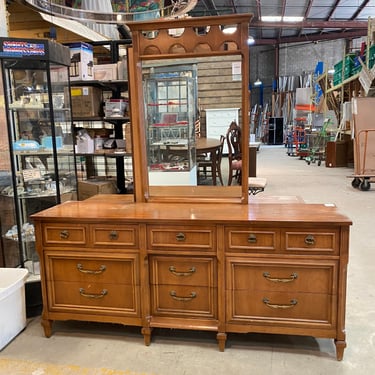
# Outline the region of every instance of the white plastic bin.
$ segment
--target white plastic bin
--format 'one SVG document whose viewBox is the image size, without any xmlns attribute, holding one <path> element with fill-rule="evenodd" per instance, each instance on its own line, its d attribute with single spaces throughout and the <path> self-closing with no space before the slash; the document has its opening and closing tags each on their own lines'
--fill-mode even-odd
<svg viewBox="0 0 375 375">
<path fill-rule="evenodd" d="M 0 351 L 21 331 L 25 328 L 26 324 L 25 288 L 25 283 L 28 273 L 28 269 L 18 268 L 0 268 Z"/>
</svg>

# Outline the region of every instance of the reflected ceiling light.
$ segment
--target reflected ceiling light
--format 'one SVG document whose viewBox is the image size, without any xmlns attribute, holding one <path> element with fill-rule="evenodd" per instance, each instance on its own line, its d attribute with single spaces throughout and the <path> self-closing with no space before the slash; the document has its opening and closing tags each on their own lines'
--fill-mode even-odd
<svg viewBox="0 0 375 375">
<path fill-rule="evenodd" d="M 249 36 L 247 41 L 248 45 L 252 45 L 255 44 L 255 40 L 253 36 L 249 35 L 251 36 Z"/>
<path fill-rule="evenodd" d="M 237 30 L 237 26 L 235 25 L 227 25 L 229 26 L 224 26 L 223 30 L 221 31 L 225 34 L 232 34 Z"/>
<path fill-rule="evenodd" d="M 261 86 L 262 85 L 262 81 L 258 78 L 254 83 L 254 86 Z"/>
</svg>

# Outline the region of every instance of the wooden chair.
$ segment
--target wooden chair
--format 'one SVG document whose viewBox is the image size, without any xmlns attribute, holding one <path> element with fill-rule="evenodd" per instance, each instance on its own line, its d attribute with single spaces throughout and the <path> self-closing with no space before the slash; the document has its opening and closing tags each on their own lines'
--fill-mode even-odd
<svg viewBox="0 0 375 375">
<path fill-rule="evenodd" d="M 232 181 L 234 177 L 239 184 L 241 181 L 242 162 L 241 143 L 241 129 L 234 120 L 230 125 L 226 135 L 226 137 L 228 148 L 229 176 L 228 174 L 228 186 L 232 184 Z"/>
<path fill-rule="evenodd" d="M 207 157 L 201 158 L 203 157 L 197 158 L 198 170 L 198 178 L 201 171 L 202 171 L 205 176 L 206 177 L 211 175 L 212 179 L 213 178 L 212 173 L 212 155 L 208 155 Z M 220 139 L 220 146 L 216 151 L 216 178 L 218 178 L 222 186 L 223 182 L 221 170 L 221 165 L 225 136 L 221 134 Z"/>
</svg>

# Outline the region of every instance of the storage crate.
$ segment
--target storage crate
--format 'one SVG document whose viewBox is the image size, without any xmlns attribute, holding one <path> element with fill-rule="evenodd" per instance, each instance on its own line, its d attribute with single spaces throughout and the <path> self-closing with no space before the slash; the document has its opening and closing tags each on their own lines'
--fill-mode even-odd
<svg viewBox="0 0 375 375">
<path fill-rule="evenodd" d="M 354 64 L 355 54 L 347 54 L 344 59 L 344 80 L 352 76 L 353 74 L 352 70 L 354 66 Z"/>
<path fill-rule="evenodd" d="M 28 273 L 27 269 L 19 268 L 0 268 L 0 351 L 18 334 L 26 327 L 26 314 L 25 291 L 25 283 Z"/>
</svg>

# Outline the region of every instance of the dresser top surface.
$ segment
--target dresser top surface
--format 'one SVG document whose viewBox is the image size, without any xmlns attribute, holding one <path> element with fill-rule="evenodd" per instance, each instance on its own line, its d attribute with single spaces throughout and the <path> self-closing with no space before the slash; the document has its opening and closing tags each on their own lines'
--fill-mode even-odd
<svg viewBox="0 0 375 375">
<path fill-rule="evenodd" d="M 101 198 L 82 201 L 69 201 L 42 211 L 32 216 L 34 220 L 47 220 L 96 221 L 110 220 L 156 222 L 163 220 L 167 221 L 171 224 L 187 221 L 191 223 L 200 221 L 216 223 L 234 223 L 239 222 L 272 223 L 291 222 L 351 225 L 351 220 L 340 212 L 334 205 L 297 203 L 290 204 L 280 203 L 251 203 L 247 205 L 226 203 L 134 203 L 128 197 L 119 195 L 107 195 L 105 199 Z"/>
</svg>

